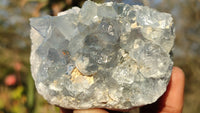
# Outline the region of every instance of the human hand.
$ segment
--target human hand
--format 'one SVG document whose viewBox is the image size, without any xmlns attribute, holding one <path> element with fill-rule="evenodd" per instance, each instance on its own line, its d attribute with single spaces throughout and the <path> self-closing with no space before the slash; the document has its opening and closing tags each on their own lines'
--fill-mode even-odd
<svg viewBox="0 0 200 113">
<path fill-rule="evenodd" d="M 168 86 L 167 89 L 167 90 L 164 95 L 159 98 L 155 103 L 141 107 L 140 109 L 140 113 L 182 113 L 183 104 L 184 88 L 185 80 L 184 73 L 180 68 L 176 67 L 174 67 L 172 71 L 172 75 Z M 116 111 L 109 111 L 109 112 L 103 109 L 96 109 L 78 110 L 69 110 L 61 108 L 61 113 L 120 113 Z"/>
<path fill-rule="evenodd" d="M 184 90 L 185 80 L 184 73 L 180 68 L 176 67 L 174 67 L 172 71 L 172 73 L 170 81 L 166 91 L 165 94 L 154 103 L 140 108 L 140 113 L 182 113 L 183 104 Z"/>
</svg>

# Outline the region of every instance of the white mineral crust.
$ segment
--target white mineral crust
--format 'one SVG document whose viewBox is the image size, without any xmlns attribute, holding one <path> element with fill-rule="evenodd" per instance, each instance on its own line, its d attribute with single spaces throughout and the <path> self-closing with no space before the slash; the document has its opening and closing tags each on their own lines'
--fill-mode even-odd
<svg viewBox="0 0 200 113">
<path fill-rule="evenodd" d="M 52 104 L 66 108 L 73 109 L 101 108 L 116 109 L 127 109 L 152 103 L 156 101 L 166 90 L 170 77 L 173 65 L 170 55 L 174 43 L 175 33 L 173 24 L 173 20 L 170 14 L 159 12 L 148 7 L 135 5 L 131 6 L 123 3 L 115 3 L 111 2 L 102 4 L 98 4 L 91 1 L 86 1 L 81 9 L 74 7 L 71 9 L 61 13 L 57 16 L 53 17 L 49 16 L 38 18 L 34 18 L 30 19 L 31 25 L 31 38 L 32 42 L 31 63 L 32 76 L 33 76 L 37 90 L 46 100 Z"/>
</svg>

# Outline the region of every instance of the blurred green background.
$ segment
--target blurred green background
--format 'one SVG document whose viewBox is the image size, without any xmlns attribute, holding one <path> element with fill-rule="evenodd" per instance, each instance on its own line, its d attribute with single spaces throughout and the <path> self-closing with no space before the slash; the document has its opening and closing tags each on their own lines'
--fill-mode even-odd
<svg viewBox="0 0 200 113">
<path fill-rule="evenodd" d="M 79 7 L 83 4 L 84 0 L 0 0 L 0 113 L 59 113 L 59 108 L 48 104 L 36 91 L 31 75 L 30 70 L 30 65 L 29 61 L 30 53 L 30 47 L 31 43 L 29 37 L 29 32 L 30 28 L 28 19 L 31 17 L 36 17 L 46 15 L 48 14 L 56 16 L 58 12 L 71 8 L 73 6 L 79 6 Z M 131 0 L 124 0 L 122 1 L 131 4 L 140 4 L 141 1 L 146 5 L 161 11 L 167 12 L 172 14 L 174 18 L 175 22 L 176 30 L 176 36 L 174 51 L 174 58 L 175 65 L 180 67 L 184 70 L 186 78 L 185 92 L 184 105 L 183 113 L 200 113 L 200 97 L 199 99 L 200 91 L 200 24 L 200 0 L 136 0 L 134 2 Z M 94 0 L 97 2 L 104 2 L 101 0 Z"/>
</svg>

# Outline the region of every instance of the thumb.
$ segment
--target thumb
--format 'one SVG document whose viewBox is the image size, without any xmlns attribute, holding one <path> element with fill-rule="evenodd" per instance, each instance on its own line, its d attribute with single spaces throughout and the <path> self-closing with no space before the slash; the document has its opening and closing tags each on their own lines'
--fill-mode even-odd
<svg viewBox="0 0 200 113">
<path fill-rule="evenodd" d="M 163 107 L 159 113 L 182 113 L 183 104 L 184 90 L 185 81 L 184 72 L 179 68 L 178 67 L 174 67 L 172 73 L 171 79 L 168 87 L 166 92 L 161 99 L 161 103 Z"/>
<path fill-rule="evenodd" d="M 176 67 L 174 67 L 172 71 L 171 79 L 170 80 L 169 84 L 165 93 L 162 97 L 158 99 L 158 101 L 152 104 L 145 106 L 140 109 L 140 113 L 182 113 L 183 103 L 184 90 L 185 80 L 184 73 L 180 68 Z"/>
</svg>

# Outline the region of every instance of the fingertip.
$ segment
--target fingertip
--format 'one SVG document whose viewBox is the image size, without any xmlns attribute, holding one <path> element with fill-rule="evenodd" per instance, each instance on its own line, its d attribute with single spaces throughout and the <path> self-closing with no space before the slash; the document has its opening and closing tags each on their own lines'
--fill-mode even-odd
<svg viewBox="0 0 200 113">
<path fill-rule="evenodd" d="M 171 74 L 171 78 L 169 84 L 165 93 L 158 101 L 152 104 L 145 106 L 140 109 L 140 113 L 150 113 L 148 112 L 155 113 L 181 113 L 182 111 L 183 105 L 184 89 L 185 79 L 184 72 L 178 67 L 173 67 L 172 73 Z"/>
<path fill-rule="evenodd" d="M 182 94 L 182 96 L 184 92 L 185 80 L 185 75 L 183 71 L 183 70 L 178 67 L 173 67 L 171 78 L 169 85 L 169 87 L 171 92 L 176 92 L 176 94 Z"/>
<path fill-rule="evenodd" d="M 105 110 L 101 109 L 83 109 L 81 110 L 74 110 L 74 112 L 72 113 L 109 113 Z"/>
<path fill-rule="evenodd" d="M 185 80 L 185 76 L 183 70 L 178 67 L 173 67 L 173 68 L 170 81 L 168 86 L 167 90 L 162 99 L 164 101 L 164 105 L 165 107 L 161 110 L 166 111 L 170 111 L 170 110 L 182 112 L 181 111 L 183 107 L 183 103 L 184 91 Z"/>
<path fill-rule="evenodd" d="M 178 67 L 174 66 L 176 67 L 173 67 L 172 74 L 172 80 L 179 81 L 180 81 L 184 82 L 185 80 L 185 75 L 182 69 Z"/>
</svg>

